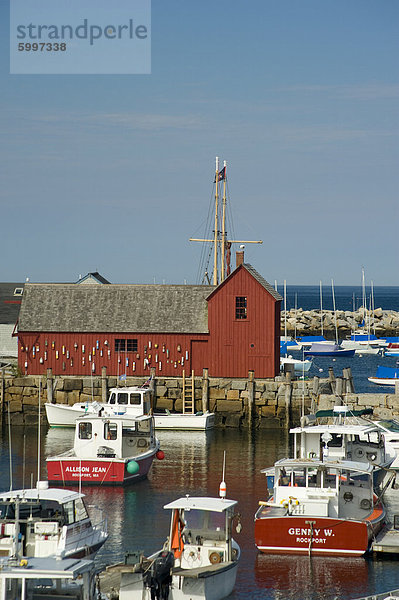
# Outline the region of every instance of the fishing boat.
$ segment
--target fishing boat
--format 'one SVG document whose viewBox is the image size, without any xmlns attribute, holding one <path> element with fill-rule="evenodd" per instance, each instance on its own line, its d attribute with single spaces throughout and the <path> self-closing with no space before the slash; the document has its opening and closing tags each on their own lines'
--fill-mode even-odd
<svg viewBox="0 0 399 600">
<path fill-rule="evenodd" d="M 385 419 L 378 419 L 373 421 L 381 430 L 383 434 L 385 441 L 389 443 L 396 452 L 396 456 L 394 462 L 390 465 L 390 469 L 399 469 L 399 420 L 392 418 L 387 418 Z"/>
<path fill-rule="evenodd" d="M 286 369 L 286 365 L 293 365 L 294 373 L 296 375 L 302 375 L 310 370 L 312 364 L 312 360 L 304 359 L 306 360 L 295 359 L 290 355 L 286 356 L 281 356 L 280 361 L 281 371 L 284 371 Z"/>
<path fill-rule="evenodd" d="M 99 600 L 104 597 L 99 593 L 96 583 L 96 576 L 97 572 L 94 562 L 90 560 L 61 559 L 52 557 L 42 558 L 32 557 L 19 559 L 14 557 L 10 558 L 2 557 L 0 561 L 0 599 L 5 600 L 93 600 Z"/>
<path fill-rule="evenodd" d="M 399 368 L 390 367 L 384 366 L 378 366 L 377 371 L 375 377 L 368 377 L 368 381 L 377 385 L 394 387 L 399 380 Z"/>
<path fill-rule="evenodd" d="M 304 351 L 304 356 L 330 356 L 332 357 L 343 356 L 347 357 L 354 356 L 355 352 L 355 349 L 342 348 L 339 344 L 335 343 L 316 342 L 311 344 L 310 348 Z"/>
<path fill-rule="evenodd" d="M 334 461 L 329 458 L 324 460 L 312 459 L 283 459 L 275 463 L 274 472 L 271 477 L 267 468 L 263 472 L 267 475 L 269 499 L 259 502 L 259 508 L 255 515 L 255 543 L 258 550 L 264 553 L 349 556 L 362 556 L 368 552 L 373 538 L 383 527 L 385 523 L 386 511 L 381 501 L 373 491 L 372 470 L 371 465 L 349 461 Z"/>
<path fill-rule="evenodd" d="M 49 487 L 47 481 L 39 481 L 36 488 L 12 490 L 0 494 L 0 556 L 12 556 L 17 555 L 40 558 L 51 556 L 62 558 L 79 558 L 93 556 L 102 546 L 108 538 L 107 527 L 107 520 L 97 507 L 86 507 L 83 494 L 76 491 Z"/>
<path fill-rule="evenodd" d="M 230 595 L 234 588 L 240 556 L 240 547 L 232 537 L 234 520 L 240 516 L 235 513 L 237 502 L 226 498 L 226 485 L 223 480 L 220 486 L 220 497 L 192 497 L 188 495 L 164 505 L 164 509 L 170 512 L 170 531 L 163 548 L 146 558 L 142 553 L 132 553 L 125 564 L 113 565 L 106 570 L 120 572 L 121 580 L 119 600 L 150 600 L 154 598 L 167 598 L 171 600 L 220 600 Z M 236 530 L 240 531 L 240 523 L 238 519 Z"/>
<path fill-rule="evenodd" d="M 76 419 L 74 443 L 73 448 L 61 454 L 47 458 L 48 480 L 54 484 L 74 484 L 119 485 L 137 481 L 146 477 L 152 465 L 155 456 L 162 461 L 164 456 L 154 432 L 153 416 L 148 415 L 142 415 L 135 417 L 127 417 L 123 415 L 108 415 L 100 409 L 98 415 L 87 415 Z"/>
<path fill-rule="evenodd" d="M 387 356 L 392 356 L 399 357 L 399 343 L 389 343 L 386 348 L 384 352 L 384 355 Z"/>
<path fill-rule="evenodd" d="M 337 461 L 344 460 L 372 466 L 374 486 L 382 484 L 386 471 L 396 458 L 396 451 L 390 443 L 384 439 L 383 433 L 377 424 L 361 420 L 366 416 L 372 414 L 372 409 L 365 409 L 357 411 L 351 411 L 345 406 L 337 406 L 330 410 L 321 410 L 312 415 L 301 417 L 301 426 L 290 429 L 290 433 L 293 437 L 293 459 L 321 459 L 326 458 Z"/>
<path fill-rule="evenodd" d="M 298 344 L 300 348 L 309 349 L 312 345 L 316 343 L 319 344 L 331 344 L 331 340 L 327 340 L 324 336 L 325 335 L 317 335 L 313 336 L 303 336 L 298 340 Z"/>
<path fill-rule="evenodd" d="M 107 403 L 91 402 L 79 402 L 72 405 L 49 403 L 45 403 L 46 414 L 49 425 L 53 427 L 74 427 L 77 417 L 87 414 L 96 414 L 100 408 L 106 408 L 109 414 L 122 414 L 126 416 L 137 416 L 151 413 L 151 390 L 147 387 L 127 386 L 111 388 Z M 168 411 L 153 411 L 156 429 L 187 430 L 206 430 L 214 428 L 215 414 L 210 412 L 185 411 L 181 413 L 172 413 Z"/>
</svg>

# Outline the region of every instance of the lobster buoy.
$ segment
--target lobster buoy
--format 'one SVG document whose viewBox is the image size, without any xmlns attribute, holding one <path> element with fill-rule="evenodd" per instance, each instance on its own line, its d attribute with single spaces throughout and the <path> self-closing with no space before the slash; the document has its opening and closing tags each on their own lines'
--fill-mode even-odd
<svg viewBox="0 0 399 600">
<path fill-rule="evenodd" d="M 165 455 L 163 451 L 162 450 L 158 450 L 156 454 L 156 458 L 159 460 L 163 460 L 165 457 Z"/>
<path fill-rule="evenodd" d="M 219 495 L 221 498 L 225 498 L 227 493 L 227 487 L 225 481 L 223 481 L 220 483 L 219 490 Z"/>
<path fill-rule="evenodd" d="M 132 460 L 127 463 L 127 472 L 132 475 L 138 473 L 139 469 L 139 464 L 134 460 Z"/>
</svg>

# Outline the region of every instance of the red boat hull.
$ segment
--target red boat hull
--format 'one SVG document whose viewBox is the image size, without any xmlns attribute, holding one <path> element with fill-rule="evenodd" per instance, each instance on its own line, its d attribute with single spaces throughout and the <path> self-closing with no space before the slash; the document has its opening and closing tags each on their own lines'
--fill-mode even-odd
<svg viewBox="0 0 399 600">
<path fill-rule="evenodd" d="M 61 484 L 76 485 L 83 484 L 106 485 L 121 485 L 142 479 L 146 477 L 149 471 L 153 461 L 155 453 L 141 460 L 135 459 L 139 466 L 138 472 L 133 474 L 128 472 L 127 467 L 129 460 L 107 459 L 91 459 L 79 460 L 75 458 L 65 459 L 61 458 L 47 459 L 47 465 L 48 481 L 54 485 Z"/>
<path fill-rule="evenodd" d="M 298 554 L 356 556 L 361 556 L 367 552 L 372 531 L 371 525 L 364 521 L 353 521 L 330 518 L 285 516 L 281 517 L 255 518 L 255 544 L 261 552 L 276 554 Z"/>
</svg>

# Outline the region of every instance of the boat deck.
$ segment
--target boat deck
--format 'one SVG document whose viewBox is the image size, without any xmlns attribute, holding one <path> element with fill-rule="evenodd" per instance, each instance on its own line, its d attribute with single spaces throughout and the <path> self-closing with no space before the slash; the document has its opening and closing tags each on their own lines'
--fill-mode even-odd
<svg viewBox="0 0 399 600">
<path fill-rule="evenodd" d="M 391 528 L 384 528 L 376 537 L 375 541 L 372 543 L 371 550 L 374 553 L 381 554 L 379 553 L 399 554 L 399 530 L 389 527 Z"/>
<path fill-rule="evenodd" d="M 388 600 L 392 597 L 392 600 L 399 598 L 399 589 L 395 589 L 397 590 L 392 590 L 387 592 L 370 595 L 363 597 L 355 599 L 357 600 Z"/>
</svg>

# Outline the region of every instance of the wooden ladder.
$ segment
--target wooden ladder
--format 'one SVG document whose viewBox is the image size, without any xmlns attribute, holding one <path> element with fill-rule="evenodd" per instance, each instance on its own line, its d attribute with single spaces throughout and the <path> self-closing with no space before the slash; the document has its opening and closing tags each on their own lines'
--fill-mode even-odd
<svg viewBox="0 0 399 600">
<path fill-rule="evenodd" d="M 194 396 L 194 392 L 195 388 L 194 383 L 194 371 L 192 369 L 191 378 L 186 378 L 184 369 L 182 373 L 183 391 L 183 414 L 187 413 L 194 414 L 195 405 Z"/>
</svg>

